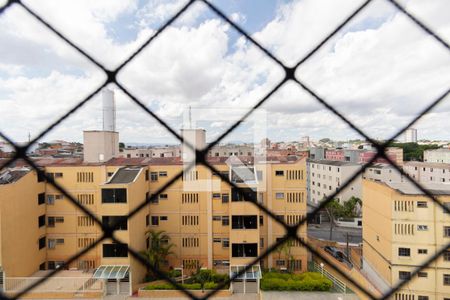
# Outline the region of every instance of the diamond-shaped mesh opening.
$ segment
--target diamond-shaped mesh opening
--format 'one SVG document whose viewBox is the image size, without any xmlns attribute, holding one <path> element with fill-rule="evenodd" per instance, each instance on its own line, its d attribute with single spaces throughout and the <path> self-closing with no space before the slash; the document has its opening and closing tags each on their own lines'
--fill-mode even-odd
<svg viewBox="0 0 450 300">
<path fill-rule="evenodd" d="M 120 244 L 120 234 L 116 234 L 116 224 L 102 222 L 86 207 L 72 195 L 68 193 L 54 177 L 44 173 L 35 162 L 27 156 L 27 150 L 40 138 L 52 129 L 96 94 L 108 83 L 114 83 L 137 104 L 160 124 L 181 141 L 180 135 L 162 120 L 137 97 L 116 81 L 116 74 L 131 61 L 148 45 L 164 32 L 194 1 L 190 1 L 164 23 L 131 55 L 116 70 L 109 70 L 59 31 L 42 16 L 38 14 L 21 1 L 8 1 L 0 9 L 0 14 L 12 6 L 20 6 L 26 10 L 28 14 L 43 24 L 58 37 L 85 57 L 94 65 L 102 69 L 106 76 L 107 80 L 59 119 L 40 134 L 29 144 L 22 146 L 15 143 L 2 132 L 0 136 L 15 148 L 15 155 L 4 162 L 1 168 L 13 164 L 26 164 L 32 168 L 69 201 L 87 216 L 91 217 L 96 224 L 102 228 L 103 234 L 89 246 L 85 247 L 64 263 L 70 265 L 106 239 Z M 255 41 L 244 29 L 214 5 L 206 1 L 201 1 L 223 20 L 245 37 L 285 71 L 285 80 L 275 86 L 273 90 L 265 95 L 258 98 L 256 108 L 262 104 L 281 86 L 288 80 L 294 80 L 304 90 L 331 112 L 368 141 L 373 143 L 378 151 L 377 155 L 368 160 L 367 164 L 337 190 L 336 194 L 346 187 L 373 162 L 380 157 L 384 158 L 404 175 L 403 171 L 397 167 L 389 156 L 384 153 L 385 149 L 392 140 L 397 137 L 445 98 L 450 90 L 445 90 L 410 122 L 384 143 L 378 143 L 348 119 L 343 112 L 339 112 L 324 98 L 311 87 L 300 80 L 294 77 L 296 68 L 305 62 L 342 28 L 365 8 L 371 1 L 364 2 L 352 12 L 333 30 L 298 62 L 295 69 L 284 65 L 271 51 Z M 244 268 L 239 268 L 239 272 L 233 274 L 232 280 L 251 271 L 253 265 L 265 259 L 287 240 L 292 239 L 303 245 L 313 254 L 319 257 L 324 261 L 336 272 L 345 278 L 369 298 L 377 298 L 372 292 L 351 278 L 346 272 L 335 266 L 332 261 L 298 236 L 297 231 L 299 226 L 304 227 L 307 220 L 311 218 L 336 195 L 331 194 L 307 217 L 297 222 L 283 221 L 258 201 L 250 199 L 251 204 L 260 209 L 267 217 L 277 221 L 285 230 L 286 234 L 264 249 Z M 420 28 L 448 51 L 450 48 L 447 42 L 434 32 L 397 2 L 393 0 L 388 0 L 410 20 L 411 24 Z M 165 190 L 182 177 L 182 172 L 172 175 L 162 186 L 133 209 L 128 215 L 128 219 L 136 217 L 145 206 Z M 132 256 L 152 270 L 159 277 L 168 280 L 188 296 L 192 298 L 198 298 L 180 286 L 177 282 L 167 277 L 164 273 L 150 265 L 147 260 L 134 249 L 128 248 L 128 255 Z M 238 121 L 234 126 L 230 127 L 218 140 L 202 151 L 198 151 L 197 162 L 217 173 L 217 170 L 204 157 L 208 150 L 240 125 Z M 36 287 L 45 283 L 51 277 L 60 272 L 61 268 L 58 268 L 14 294 L 11 298 L 16 299 L 24 295 Z M 408 179 L 434 203 L 448 212 L 447 208 L 440 203 L 432 193 L 410 178 Z M 418 269 L 411 273 L 411 277 L 416 276 L 421 268 L 426 268 L 450 246 L 446 245 L 432 256 Z M 391 296 L 411 280 L 408 278 L 384 293 L 380 298 L 386 298 Z M 241 194 L 242 188 L 225 176 L 219 173 L 219 177 Z M 205 294 L 202 298 L 206 298 L 215 294 L 217 290 Z M 227 285 L 229 281 L 217 286 L 218 289 Z M 252 111 L 243 116 L 244 120 Z M 11 299 L 3 295 L 2 299 Z"/>
</svg>

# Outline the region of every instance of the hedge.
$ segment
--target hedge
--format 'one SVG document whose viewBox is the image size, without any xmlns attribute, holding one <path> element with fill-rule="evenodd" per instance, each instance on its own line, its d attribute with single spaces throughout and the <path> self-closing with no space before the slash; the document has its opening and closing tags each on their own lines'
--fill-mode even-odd
<svg viewBox="0 0 450 300">
<path fill-rule="evenodd" d="M 149 285 L 144 288 L 146 290 L 174 290 L 178 289 L 177 287 L 169 283 L 160 283 L 162 284 Z M 201 290 L 201 284 L 199 283 L 194 283 L 190 284 L 181 284 L 181 285 L 184 289 L 191 290 Z M 206 282 L 203 289 L 208 290 L 215 289 L 217 286 L 217 284 L 213 282 Z"/>
<path fill-rule="evenodd" d="M 270 290 L 281 291 L 329 291 L 333 285 L 332 281 L 325 277 L 322 277 L 321 274 L 313 272 L 307 272 L 300 274 L 293 274 L 273 272 L 264 273 L 260 285 L 261 290 L 270 291 Z"/>
</svg>

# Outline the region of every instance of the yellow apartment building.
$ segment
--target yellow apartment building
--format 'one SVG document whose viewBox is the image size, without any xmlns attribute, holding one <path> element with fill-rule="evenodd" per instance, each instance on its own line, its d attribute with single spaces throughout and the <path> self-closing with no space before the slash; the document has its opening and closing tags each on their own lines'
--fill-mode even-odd
<svg viewBox="0 0 450 300">
<path fill-rule="evenodd" d="M 210 163 L 239 186 L 246 188 L 245 198 L 205 167 L 197 167 L 189 171 L 127 222 L 124 217 L 131 211 L 183 169 L 182 158 L 115 158 L 99 163 L 84 162 L 78 159 L 37 159 L 36 163 L 79 202 L 91 211 L 105 224 L 123 219 L 114 235 L 124 244 L 118 244 L 105 240 L 65 268 L 69 271 L 80 271 L 86 275 L 101 267 L 114 266 L 124 266 L 122 275 L 105 281 L 113 293 L 128 293 L 144 280 L 146 269 L 126 251 L 129 247 L 142 252 L 147 246 L 145 232 L 149 230 L 165 230 L 169 237 L 176 255 L 168 257 L 165 268 L 183 268 L 184 272 L 190 272 L 202 267 L 229 273 L 231 266 L 243 266 L 253 260 L 285 233 L 283 228 L 253 204 L 245 199 L 255 199 L 290 224 L 295 224 L 306 217 L 306 159 L 275 158 L 259 162 L 249 158 L 244 159 L 245 164 L 236 166 L 224 158 L 212 157 Z M 59 267 L 72 256 L 93 243 L 102 236 L 102 229 L 50 184 L 37 177 L 36 172 L 23 167 L 9 169 L 0 176 L 0 241 L 1 247 L 0 260 L 3 273 L 6 277 L 27 277 Z M 295 271 L 305 271 L 307 267 L 307 251 L 295 242 L 289 250 Z M 288 265 L 285 253 L 271 253 L 260 265 L 264 268 L 284 268 Z M 306 224 L 298 233 L 306 240 Z"/>
<path fill-rule="evenodd" d="M 450 300 L 450 250 L 445 251 L 443 255 L 411 279 L 411 273 L 431 256 L 450 242 L 450 215 L 446 214 L 442 209 L 409 182 L 393 183 L 385 183 L 363 180 L 363 245 L 364 269 L 369 278 L 382 290 L 386 290 L 396 284 L 401 280 L 412 279 L 395 294 L 394 300 Z M 450 186 L 443 184 L 429 184 L 424 186 L 433 193 L 440 202 L 447 206 L 450 206 Z"/>
</svg>

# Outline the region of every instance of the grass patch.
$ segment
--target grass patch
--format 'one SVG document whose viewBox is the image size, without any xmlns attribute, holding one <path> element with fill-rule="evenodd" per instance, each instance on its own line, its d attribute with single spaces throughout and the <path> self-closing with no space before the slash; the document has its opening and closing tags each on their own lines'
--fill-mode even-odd
<svg viewBox="0 0 450 300">
<path fill-rule="evenodd" d="M 260 283 L 261 290 L 268 291 L 330 291 L 333 284 L 332 281 L 327 278 L 316 272 L 307 272 L 299 274 L 282 273 L 274 271 L 264 273 Z"/>
</svg>

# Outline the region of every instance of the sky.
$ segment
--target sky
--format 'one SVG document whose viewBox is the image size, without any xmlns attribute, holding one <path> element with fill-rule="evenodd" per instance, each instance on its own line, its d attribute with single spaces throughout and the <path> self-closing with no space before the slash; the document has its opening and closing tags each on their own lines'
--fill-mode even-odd
<svg viewBox="0 0 450 300">
<path fill-rule="evenodd" d="M 375 0 L 295 71 L 296 78 L 361 129 L 372 138 L 387 139 L 408 123 L 432 101 L 448 90 L 450 83 L 450 52 L 385 0 Z M 190 107 L 195 126 L 206 128 L 208 142 L 219 136 L 283 80 L 283 69 L 274 61 L 201 2 L 196 2 L 118 73 L 118 81 L 145 106 L 177 131 L 182 128 Z M 103 72 L 17 5 L 12 5 L 0 17 L 0 131 L 15 141 L 22 142 L 34 137 L 101 85 L 106 78 Z M 95 0 L 28 0 L 24 3 L 107 69 L 115 69 L 187 2 L 182 0 Z M 213 4 L 288 67 L 294 66 L 329 33 L 361 4 L 361 0 L 301 0 L 297 1 L 211 0 Z M 255 141 L 264 136 L 276 141 L 299 141 L 305 135 L 317 140 L 326 137 L 337 140 L 363 138 L 297 84 L 290 80 L 277 89 L 257 111 L 249 116 L 248 121 L 231 134 L 225 141 Z M 173 136 L 115 85 L 109 85 L 115 92 L 117 110 L 117 129 L 120 133 L 120 140 L 126 143 L 175 143 Z M 102 129 L 101 95 L 97 94 L 39 141 L 59 140 L 82 141 L 82 130 Z M 450 0 L 406 0 L 400 2 L 413 14 L 446 41 L 450 43 Z M 418 138 L 449 140 L 450 101 L 448 97 L 414 126 L 418 131 Z"/>
</svg>

